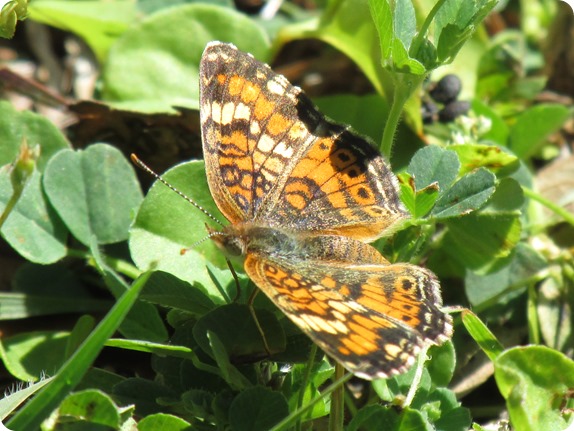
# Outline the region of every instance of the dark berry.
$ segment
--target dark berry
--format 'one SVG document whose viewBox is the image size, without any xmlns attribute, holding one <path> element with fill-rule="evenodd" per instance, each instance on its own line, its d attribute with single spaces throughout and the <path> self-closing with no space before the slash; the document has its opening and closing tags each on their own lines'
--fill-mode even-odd
<svg viewBox="0 0 574 431">
<path fill-rule="evenodd" d="M 429 92 L 430 95 L 436 102 L 446 104 L 456 99 L 460 93 L 462 86 L 461 80 L 456 75 L 452 74 L 448 74 L 441 78 Z"/>
<path fill-rule="evenodd" d="M 421 116 L 424 124 L 431 124 L 436 121 L 437 121 L 439 108 L 435 103 L 429 100 L 423 100 L 421 107 Z"/>
<path fill-rule="evenodd" d="M 439 111 L 439 121 L 442 123 L 446 123 L 454 121 L 455 118 L 468 112 L 470 108 L 470 103 L 467 101 L 457 101 L 455 100 L 445 105 L 443 109 Z"/>
</svg>

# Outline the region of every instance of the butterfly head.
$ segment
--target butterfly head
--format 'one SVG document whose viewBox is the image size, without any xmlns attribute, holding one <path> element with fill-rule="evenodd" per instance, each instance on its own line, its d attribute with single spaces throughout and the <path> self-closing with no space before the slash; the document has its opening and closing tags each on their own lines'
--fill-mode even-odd
<svg viewBox="0 0 574 431">
<path fill-rule="evenodd" d="M 243 235 L 240 235 L 234 225 L 226 226 L 221 230 L 217 230 L 206 224 L 206 229 L 208 233 L 208 237 L 227 255 L 231 257 L 238 257 L 246 254 L 246 241 Z"/>
</svg>

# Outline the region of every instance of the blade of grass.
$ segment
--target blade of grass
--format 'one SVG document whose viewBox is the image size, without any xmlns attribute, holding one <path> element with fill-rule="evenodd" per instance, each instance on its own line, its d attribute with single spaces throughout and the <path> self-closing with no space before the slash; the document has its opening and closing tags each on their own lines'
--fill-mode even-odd
<svg viewBox="0 0 574 431">
<path fill-rule="evenodd" d="M 341 377 L 342 378 L 336 380 L 330 385 L 320 394 L 303 407 L 296 410 L 290 414 L 272 428 L 270 431 L 278 431 L 287 429 L 296 419 L 314 406 L 318 402 L 324 398 L 330 395 L 333 391 L 346 382 L 353 376 L 350 372 Z"/>
<path fill-rule="evenodd" d="M 119 299 L 109 312 L 76 352 L 61 368 L 50 384 L 46 386 L 18 412 L 14 416 L 6 425 L 11 429 L 19 430 L 30 429 L 38 429 L 42 423 L 80 381 L 107 341 L 117 329 L 133 305 L 151 273 L 145 273 L 133 283 Z"/>
<path fill-rule="evenodd" d="M 477 343 L 492 362 L 504 351 L 504 347 L 494 335 L 478 317 L 478 316 L 468 309 L 462 312 L 462 321 L 465 327 L 471 336 Z"/>
</svg>

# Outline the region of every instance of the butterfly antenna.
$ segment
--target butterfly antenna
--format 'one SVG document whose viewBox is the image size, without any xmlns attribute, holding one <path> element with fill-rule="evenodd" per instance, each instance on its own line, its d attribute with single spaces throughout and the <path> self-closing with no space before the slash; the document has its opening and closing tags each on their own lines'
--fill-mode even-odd
<svg viewBox="0 0 574 431">
<path fill-rule="evenodd" d="M 197 203 L 182 192 L 173 186 L 150 168 L 143 162 L 133 153 L 129 156 L 133 163 L 151 175 L 156 179 L 183 198 L 188 202 L 198 209 L 213 221 L 217 223 L 218 225 L 223 226 L 223 223 L 217 219 L 210 213 Z"/>
</svg>

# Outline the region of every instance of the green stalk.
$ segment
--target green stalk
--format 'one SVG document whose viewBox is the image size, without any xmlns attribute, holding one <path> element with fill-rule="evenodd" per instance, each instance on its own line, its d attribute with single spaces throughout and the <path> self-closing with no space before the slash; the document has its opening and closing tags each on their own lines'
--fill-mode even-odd
<svg viewBox="0 0 574 431">
<path fill-rule="evenodd" d="M 312 408 L 315 404 L 331 394 L 333 391 L 346 382 L 352 377 L 352 373 L 347 373 L 341 378 L 336 380 L 324 390 L 321 394 L 316 397 L 303 407 L 294 411 L 273 427 L 270 431 L 279 431 L 288 429 L 289 425 L 299 417 Z"/>
<path fill-rule="evenodd" d="M 439 0 L 437 2 L 429 13 L 419 31 L 416 36 L 413 40 L 411 46 L 410 51 L 415 57 L 423 42 L 426 37 L 428 30 L 436 15 L 440 9 L 447 0 Z"/>
<path fill-rule="evenodd" d="M 23 188 L 19 188 L 14 190 L 12 195 L 7 203 L 5 208 L 1 215 L 0 216 L 0 230 L 8 217 L 8 216 L 12 211 L 17 203 L 22 194 Z"/>
<path fill-rule="evenodd" d="M 341 384 L 333 393 L 331 400 L 331 405 L 329 421 L 329 431 L 342 431 L 344 427 L 344 402 L 345 386 Z M 335 365 L 335 379 L 337 380 L 343 377 L 345 373 L 345 370 L 341 364 L 337 362 Z"/>
<path fill-rule="evenodd" d="M 314 364 L 314 360 L 317 352 L 317 344 L 313 343 L 310 353 L 309 358 L 301 384 L 301 386 L 297 402 L 297 409 L 301 409 L 303 405 L 305 392 L 307 386 L 309 382 L 311 371 Z M 302 417 L 300 416 L 297 421 L 295 428 L 296 431 L 301 431 L 302 427 Z"/>
<path fill-rule="evenodd" d="M 390 112 L 386 123 L 380 147 L 382 153 L 389 161 L 391 157 L 393 142 L 403 109 L 406 102 L 414 91 L 424 79 L 425 75 L 419 76 L 405 73 L 391 72 L 391 74 L 394 78 L 394 90 L 393 99 Z"/>
<path fill-rule="evenodd" d="M 541 204 L 556 214 L 562 217 L 565 221 L 574 226 L 574 214 L 571 213 L 564 208 L 549 200 L 543 197 L 532 190 L 523 186 L 522 188 L 524 193 L 524 195 Z"/>
<path fill-rule="evenodd" d="M 106 263 L 109 267 L 115 271 L 132 279 L 135 279 L 140 276 L 142 272 L 136 267 L 132 264 L 124 260 L 105 256 L 104 259 Z M 93 257 L 88 250 L 84 250 L 68 248 L 67 256 L 86 260 L 88 264 L 94 267 L 97 267 Z"/>
<path fill-rule="evenodd" d="M 0 215 L 0 230 L 8 217 L 15 207 L 23 192 L 26 185 L 36 170 L 36 163 L 40 153 L 39 147 L 30 148 L 24 138 L 19 153 L 11 168 L 10 175 L 10 179 L 13 192 L 4 210 Z"/>
</svg>

